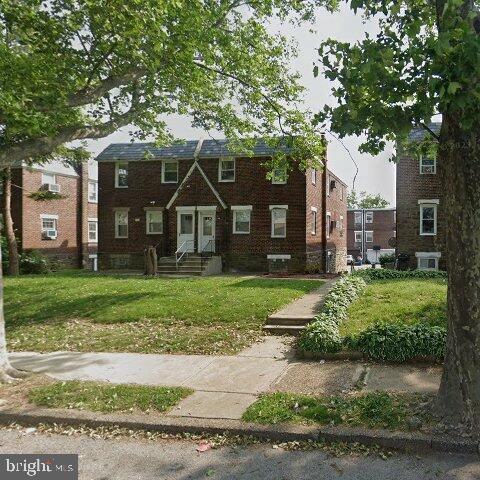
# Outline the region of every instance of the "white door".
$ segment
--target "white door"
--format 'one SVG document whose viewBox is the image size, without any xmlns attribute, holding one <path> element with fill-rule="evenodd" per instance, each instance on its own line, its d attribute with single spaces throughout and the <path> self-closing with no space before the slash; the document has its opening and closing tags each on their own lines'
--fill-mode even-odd
<svg viewBox="0 0 480 480">
<path fill-rule="evenodd" d="M 190 252 L 194 252 L 194 210 L 190 211 L 178 211 L 177 218 L 177 249 L 183 251 Z"/>
<path fill-rule="evenodd" d="M 198 244 L 198 248 L 199 252 L 215 252 L 215 212 L 199 212 L 199 221 Z"/>
</svg>

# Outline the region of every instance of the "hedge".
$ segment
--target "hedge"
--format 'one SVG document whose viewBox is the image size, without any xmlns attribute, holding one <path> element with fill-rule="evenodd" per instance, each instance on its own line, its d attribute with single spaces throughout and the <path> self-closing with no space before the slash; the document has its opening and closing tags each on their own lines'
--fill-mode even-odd
<svg viewBox="0 0 480 480">
<path fill-rule="evenodd" d="M 353 337 L 348 337 L 343 341 L 351 348 L 360 351 L 371 359 L 384 361 L 401 362 L 413 359 L 432 358 L 442 362 L 445 355 L 447 328 L 418 323 L 411 325 L 376 323 Z"/>
<path fill-rule="evenodd" d="M 323 307 L 321 313 L 315 317 L 315 320 L 306 326 L 298 342 L 298 347 L 302 350 L 307 351 L 327 353 L 337 353 L 342 347 L 342 341 L 339 331 L 339 323 L 347 317 L 347 309 L 351 302 L 359 295 L 366 285 L 365 281 L 361 277 L 345 276 L 339 279 L 325 298 Z"/>
<path fill-rule="evenodd" d="M 440 270 L 434 270 L 430 271 L 426 270 L 407 270 L 379 269 L 367 268 L 369 269 L 356 270 L 351 276 L 363 278 L 366 281 L 398 279 L 432 279 L 436 278 L 447 279 L 447 272 Z"/>
</svg>

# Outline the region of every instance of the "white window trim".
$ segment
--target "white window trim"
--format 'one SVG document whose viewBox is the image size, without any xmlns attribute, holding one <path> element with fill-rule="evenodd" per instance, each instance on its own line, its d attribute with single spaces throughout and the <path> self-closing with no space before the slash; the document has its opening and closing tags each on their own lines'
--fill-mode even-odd
<svg viewBox="0 0 480 480">
<path fill-rule="evenodd" d="M 159 235 L 163 234 L 164 226 L 164 221 L 163 208 L 161 207 L 152 207 L 150 208 L 146 207 L 145 209 L 144 207 L 145 215 L 146 231 L 146 235 Z M 161 231 L 157 231 L 153 232 L 149 231 L 149 229 L 148 214 L 152 212 L 159 212 L 161 216 Z"/>
<path fill-rule="evenodd" d="M 270 260 L 289 260 L 291 259 L 291 255 L 289 254 L 267 254 L 267 259 Z"/>
<path fill-rule="evenodd" d="M 287 217 L 288 205 L 270 205 L 269 208 L 271 212 L 271 238 L 286 238 L 287 232 Z M 274 232 L 274 218 L 273 213 L 275 209 L 281 210 L 285 210 L 285 234 L 283 235 L 275 235 Z"/>
<path fill-rule="evenodd" d="M 311 172 L 311 181 L 313 185 L 316 185 L 317 179 L 317 171 L 316 169 L 312 169 Z"/>
<path fill-rule="evenodd" d="M 283 181 L 275 181 L 275 176 L 274 176 L 275 170 L 280 170 L 279 167 L 272 172 L 272 178 L 271 183 L 274 185 L 285 185 L 287 182 L 287 169 L 285 168 L 283 169 L 284 171 L 285 176 Z"/>
<path fill-rule="evenodd" d="M 361 230 L 359 231 L 354 231 L 354 242 L 357 243 L 361 243 L 362 241 L 362 232 Z M 357 234 L 359 234 L 360 238 L 361 239 L 357 240 Z"/>
<path fill-rule="evenodd" d="M 422 171 L 424 157 L 422 156 L 420 156 L 419 167 L 421 176 L 422 175 L 432 175 L 436 174 L 437 160 L 436 158 L 431 159 L 434 161 L 433 166 L 433 172 L 426 172 Z"/>
<path fill-rule="evenodd" d="M 312 226 L 311 233 L 312 235 L 316 235 L 317 231 L 317 227 L 318 213 L 317 215 L 318 210 L 317 207 L 313 207 L 312 205 L 311 209 L 311 213 L 316 215 L 312 215 Z M 313 219 L 314 217 L 315 221 L 313 223 Z"/>
<path fill-rule="evenodd" d="M 96 225 L 96 231 L 95 229 L 96 236 L 95 240 L 91 240 L 90 237 L 90 232 L 89 225 L 87 225 L 88 227 L 88 242 L 91 243 L 98 243 L 98 218 L 88 218 L 87 221 L 89 223 L 95 223 Z"/>
<path fill-rule="evenodd" d="M 113 209 L 114 213 L 114 227 L 115 239 L 124 239 L 128 238 L 129 230 L 129 207 L 125 207 L 127 208 L 115 208 Z M 126 236 L 120 236 L 118 235 L 117 224 L 117 219 L 116 215 L 120 212 L 124 212 L 127 213 L 127 232 Z"/>
<path fill-rule="evenodd" d="M 125 161 L 117 161 L 115 164 L 115 188 L 128 188 L 128 169 L 129 163 Z M 121 165 L 126 165 L 127 167 L 127 185 L 125 186 L 120 186 L 118 183 L 118 177 L 119 179 L 118 173 L 120 164 Z"/>
<path fill-rule="evenodd" d="M 354 224 L 357 225 L 361 225 L 362 223 L 362 216 L 363 216 L 361 211 L 355 211 L 354 214 Z M 360 217 L 360 221 L 358 222 L 356 221 L 357 215 Z"/>
<path fill-rule="evenodd" d="M 58 215 L 48 214 L 40 214 L 40 218 L 43 220 L 44 219 L 51 219 L 58 220 L 59 218 L 59 216 Z"/>
<path fill-rule="evenodd" d="M 233 234 L 247 235 L 250 234 L 251 230 L 251 216 L 252 206 L 235 206 L 235 209 L 232 205 L 231 210 L 232 208 L 233 226 Z M 237 212 L 243 212 L 245 211 L 249 212 L 249 214 L 248 231 L 237 231 L 236 228 L 236 216 Z"/>
<path fill-rule="evenodd" d="M 365 211 L 365 224 L 372 224 L 374 219 L 374 212 L 371 210 L 367 210 L 369 211 Z M 368 214 L 371 214 L 371 221 L 368 221 Z"/>
<path fill-rule="evenodd" d="M 94 204 L 98 204 L 98 181 L 94 180 L 88 180 L 88 202 Z M 95 200 L 91 200 L 90 197 L 90 185 L 95 185 L 95 195 L 96 199 Z"/>
<path fill-rule="evenodd" d="M 419 213 L 420 221 L 419 230 L 420 236 L 433 236 L 437 235 L 437 211 L 438 199 L 436 203 L 426 201 L 426 202 L 421 204 L 419 200 Z M 423 232 L 423 208 L 433 208 L 434 210 L 434 232 Z"/>
<path fill-rule="evenodd" d="M 422 270 L 438 270 L 439 259 L 441 256 L 441 252 L 415 252 L 415 255 L 417 259 L 417 269 Z M 434 259 L 435 261 L 435 268 L 421 268 L 420 265 L 420 260 L 423 259 Z"/>
<path fill-rule="evenodd" d="M 41 179 L 42 185 L 54 183 L 52 184 L 55 184 L 57 183 L 57 174 L 54 172 L 46 171 L 42 171 L 41 174 Z M 53 175 L 53 182 L 47 181 L 44 180 L 44 175 Z"/>
<path fill-rule="evenodd" d="M 178 183 L 179 173 L 179 164 L 178 160 L 164 160 L 162 161 L 161 182 L 163 184 L 176 184 Z M 175 181 L 166 181 L 165 178 L 165 165 L 167 164 L 176 164 L 176 169 L 177 177 Z"/>
<path fill-rule="evenodd" d="M 439 199 L 420 199 L 419 201 L 418 199 L 418 204 L 434 204 L 438 205 L 439 203 Z"/>
<path fill-rule="evenodd" d="M 331 230 L 331 212 L 326 212 L 326 237 L 327 239 L 330 238 Z"/>
<path fill-rule="evenodd" d="M 372 243 L 374 242 L 373 233 L 374 233 L 373 230 L 371 231 L 365 231 L 365 243 Z M 367 240 L 367 234 L 371 234 L 371 240 Z"/>
<path fill-rule="evenodd" d="M 231 183 L 235 182 L 236 178 L 236 159 L 234 158 L 220 158 L 218 162 L 218 182 L 223 183 Z M 233 179 L 222 179 L 221 177 L 222 167 L 222 163 L 225 162 L 233 162 L 234 167 L 233 168 Z"/>
</svg>

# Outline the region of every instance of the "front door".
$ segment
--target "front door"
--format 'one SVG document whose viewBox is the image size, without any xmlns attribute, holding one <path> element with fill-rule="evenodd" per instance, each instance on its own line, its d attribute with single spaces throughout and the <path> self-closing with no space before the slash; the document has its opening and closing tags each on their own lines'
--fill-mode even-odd
<svg viewBox="0 0 480 480">
<path fill-rule="evenodd" d="M 194 210 L 190 211 L 178 211 L 177 218 L 177 250 L 184 252 L 194 252 L 195 245 L 194 244 L 194 222 L 195 217 L 194 214 Z"/>
<path fill-rule="evenodd" d="M 198 252 L 215 252 L 215 212 L 199 212 L 199 218 L 198 241 Z"/>
</svg>

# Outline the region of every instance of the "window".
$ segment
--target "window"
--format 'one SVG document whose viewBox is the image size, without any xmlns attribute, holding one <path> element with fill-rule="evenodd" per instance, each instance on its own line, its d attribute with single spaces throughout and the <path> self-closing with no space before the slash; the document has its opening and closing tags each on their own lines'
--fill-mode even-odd
<svg viewBox="0 0 480 480">
<path fill-rule="evenodd" d="M 316 235 L 317 229 L 317 208 L 313 207 L 311 207 L 311 223 L 312 221 L 311 233 L 312 235 Z"/>
<path fill-rule="evenodd" d="M 326 216 L 326 238 L 328 238 L 330 237 L 331 229 L 331 215 L 328 211 L 327 213 Z"/>
<path fill-rule="evenodd" d="M 91 203 L 97 203 L 98 201 L 98 183 L 95 181 L 89 181 L 88 184 L 88 201 Z"/>
<path fill-rule="evenodd" d="M 312 177 L 311 180 L 313 185 L 316 185 L 317 175 L 317 171 L 314 169 L 313 168 L 311 173 Z"/>
<path fill-rule="evenodd" d="M 162 164 L 162 183 L 178 183 L 178 161 L 164 161 Z"/>
<path fill-rule="evenodd" d="M 361 243 L 362 241 L 362 231 L 355 231 L 354 233 L 355 239 L 355 243 Z"/>
<path fill-rule="evenodd" d="M 97 242 L 98 240 L 98 223 L 97 219 L 88 219 L 88 238 L 90 242 Z"/>
<path fill-rule="evenodd" d="M 235 182 L 235 160 L 227 159 L 219 159 L 219 182 Z"/>
<path fill-rule="evenodd" d="M 420 173 L 423 174 L 436 174 L 436 159 L 434 158 L 429 158 L 421 157 L 420 160 Z"/>
<path fill-rule="evenodd" d="M 365 242 L 369 243 L 373 243 L 373 231 L 365 231 Z"/>
<path fill-rule="evenodd" d="M 277 168 L 273 170 L 272 175 L 272 184 L 286 184 L 287 180 L 287 173 L 286 168 Z"/>
<path fill-rule="evenodd" d="M 146 210 L 146 234 L 163 234 L 163 210 L 155 210 Z"/>
<path fill-rule="evenodd" d="M 41 182 L 42 180 L 42 185 L 49 184 L 56 184 L 56 176 L 54 173 L 44 172 L 43 171 Z"/>
<path fill-rule="evenodd" d="M 116 210 L 115 213 L 115 238 L 128 238 L 128 210 Z"/>
<path fill-rule="evenodd" d="M 251 214 L 252 206 L 232 206 L 233 216 L 233 234 L 250 234 Z"/>
<path fill-rule="evenodd" d="M 326 181 L 326 193 L 328 197 L 330 194 L 330 178 L 327 174 Z"/>
<path fill-rule="evenodd" d="M 127 188 L 128 186 L 128 163 L 126 162 L 117 162 L 115 168 L 116 168 L 115 173 L 115 187 L 118 188 Z"/>
<path fill-rule="evenodd" d="M 373 218 L 374 212 L 372 211 L 368 211 L 366 212 L 365 213 L 365 223 L 373 223 Z"/>
<path fill-rule="evenodd" d="M 280 206 L 270 205 L 271 215 L 271 238 L 286 238 L 286 222 L 287 212 L 288 206 Z"/>
<path fill-rule="evenodd" d="M 338 227 L 338 228 L 341 233 L 342 236 L 343 228 L 343 222 L 344 218 L 343 216 L 339 216 Z"/>
<path fill-rule="evenodd" d="M 362 213 L 361 211 L 357 211 L 355 212 L 354 213 L 354 223 L 357 224 L 362 224 Z"/>
<path fill-rule="evenodd" d="M 436 235 L 437 231 L 437 204 L 420 204 L 420 235 Z"/>
<path fill-rule="evenodd" d="M 418 262 L 417 266 L 419 270 L 438 270 L 438 263 L 441 253 L 439 252 L 416 252 L 415 254 L 417 258 Z"/>
<path fill-rule="evenodd" d="M 42 238 L 52 240 L 57 238 L 58 232 L 57 226 L 58 222 L 58 216 L 54 215 L 41 215 L 41 226 Z"/>
</svg>

